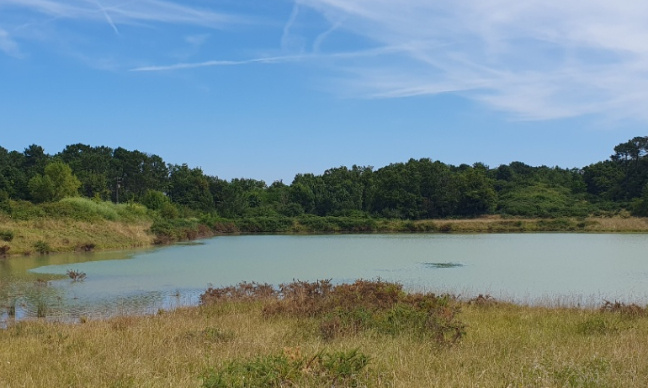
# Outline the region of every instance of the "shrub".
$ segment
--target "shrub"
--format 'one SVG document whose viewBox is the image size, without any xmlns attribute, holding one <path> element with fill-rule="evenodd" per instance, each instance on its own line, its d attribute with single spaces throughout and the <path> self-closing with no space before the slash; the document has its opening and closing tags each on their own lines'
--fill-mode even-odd
<svg viewBox="0 0 648 388">
<path fill-rule="evenodd" d="M 615 324 L 614 324 L 602 316 L 595 316 L 584 321 L 577 325 L 577 333 L 584 335 L 601 335 L 610 334 L 618 331 L 618 329 Z"/>
<path fill-rule="evenodd" d="M 321 352 L 309 357 L 302 356 L 300 348 L 288 349 L 277 355 L 260 356 L 249 360 L 233 360 L 220 369 L 210 369 L 203 373 L 203 388 L 276 387 L 317 386 L 354 386 L 365 385 L 363 371 L 371 359 L 357 349 L 346 351 L 340 351 L 331 353 Z"/>
<path fill-rule="evenodd" d="M 243 282 L 238 285 L 220 288 L 209 288 L 202 294 L 200 298 L 203 305 L 227 300 L 232 301 L 245 301 L 272 298 L 276 297 L 276 292 L 270 284 L 262 284 L 254 282 L 251 283 Z"/>
<path fill-rule="evenodd" d="M 0 230 L 0 240 L 8 242 L 10 242 L 12 241 L 14 237 L 14 233 L 12 231 L 8 230 Z"/>
<path fill-rule="evenodd" d="M 451 223 L 447 223 L 440 225 L 438 229 L 440 231 L 438 232 L 447 233 L 452 232 L 453 228 L 453 225 Z"/>
<path fill-rule="evenodd" d="M 319 319 L 320 334 L 325 339 L 329 340 L 342 335 L 354 334 L 366 330 L 374 330 L 380 334 L 398 335 L 406 332 L 431 337 L 439 343 L 454 343 L 463 337 L 465 325 L 455 318 L 460 311 L 457 303 L 450 296 L 418 293 L 408 294 L 402 290 L 402 285 L 378 280 L 372 281 L 358 280 L 353 283 L 333 286 L 329 279 L 313 282 L 296 281 L 286 284 L 280 284 L 278 291 L 266 284 L 242 283 L 237 286 L 218 288 L 211 288 L 201 295 L 201 304 L 207 304 L 228 301 L 239 301 L 258 300 L 263 301 L 263 312 L 265 316 L 281 315 Z"/>
<path fill-rule="evenodd" d="M 86 276 L 86 273 L 74 270 L 67 270 L 67 276 L 71 278 L 73 282 L 79 282 L 85 280 Z"/>
<path fill-rule="evenodd" d="M 10 246 L 6 245 L 2 245 L 1 247 L 0 245 L 0 256 L 6 256 L 8 253 L 10 249 Z"/>
<path fill-rule="evenodd" d="M 600 311 L 610 313 L 616 313 L 626 317 L 636 317 L 645 316 L 647 311 L 646 308 L 639 306 L 635 304 L 627 304 L 620 302 L 616 301 L 614 302 L 604 301 L 604 304 L 600 307 Z"/>
<path fill-rule="evenodd" d="M 114 221 L 120 219 L 117 209 L 117 205 L 110 202 L 97 202 L 87 198 L 77 197 L 63 199 L 57 203 L 43 205 L 51 216 L 64 216 L 80 220 L 91 221 L 101 219 Z"/>
<path fill-rule="evenodd" d="M 52 250 L 49 244 L 48 243 L 41 240 L 38 240 L 34 245 L 35 250 L 41 254 L 49 254 Z"/>
</svg>

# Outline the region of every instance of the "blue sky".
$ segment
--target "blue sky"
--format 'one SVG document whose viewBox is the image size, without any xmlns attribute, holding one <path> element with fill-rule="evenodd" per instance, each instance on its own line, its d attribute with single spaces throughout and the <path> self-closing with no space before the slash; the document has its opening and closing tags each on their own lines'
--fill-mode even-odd
<svg viewBox="0 0 648 388">
<path fill-rule="evenodd" d="M 518 160 L 533 165 L 580 167 L 608 158 L 617 144 L 645 134 L 648 113 L 648 3 L 626 0 L 494 1 L 375 0 L 0 0 L 0 147 L 21 151 L 30 144 L 39 144 L 51 155 L 74 143 L 111 146 L 157 154 L 170 163 L 185 163 L 225 179 L 244 177 L 290 183 L 296 173 L 321 173 L 328 168 L 352 164 L 379 166 L 425 157 L 451 164 L 482 162 L 492 167 Z"/>
</svg>

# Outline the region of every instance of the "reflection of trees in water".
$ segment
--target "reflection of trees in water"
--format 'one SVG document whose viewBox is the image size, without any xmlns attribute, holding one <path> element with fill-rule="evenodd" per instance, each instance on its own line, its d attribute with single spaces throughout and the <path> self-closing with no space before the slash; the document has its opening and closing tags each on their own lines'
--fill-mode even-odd
<svg viewBox="0 0 648 388">
<path fill-rule="evenodd" d="M 198 291 L 161 291 L 139 292 L 126 295 L 102 297 L 79 295 L 72 292 L 67 280 L 37 280 L 27 281 L 6 277 L 0 280 L 0 328 L 6 327 L 9 322 L 35 318 L 44 318 L 52 320 L 68 322 L 77 322 L 85 318 L 99 319 L 120 315 L 153 314 L 159 311 L 197 303 Z"/>
</svg>

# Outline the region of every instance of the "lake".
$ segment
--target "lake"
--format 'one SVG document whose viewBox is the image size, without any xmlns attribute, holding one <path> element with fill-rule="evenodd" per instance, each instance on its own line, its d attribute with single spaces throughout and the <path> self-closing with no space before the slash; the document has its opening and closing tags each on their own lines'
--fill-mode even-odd
<svg viewBox="0 0 648 388">
<path fill-rule="evenodd" d="M 408 290 L 419 291 L 448 292 L 468 298 L 483 294 L 520 303 L 593 306 L 601 304 L 603 300 L 633 302 L 644 305 L 648 303 L 648 235 L 644 234 L 479 234 L 473 235 L 441 234 L 333 235 L 256 235 L 216 237 L 191 243 L 140 251 L 57 255 L 0 259 L 0 325 L 11 319 L 39 316 L 67 320 L 108 316 L 116 314 L 150 313 L 179 306 L 197 304 L 201 293 L 208 287 L 233 285 L 243 281 L 277 284 L 298 280 L 332 279 L 334 283 L 349 282 L 359 278 L 401 282 Z M 81 282 L 73 282 L 65 275 L 68 270 L 83 272 L 88 276 Z"/>
</svg>

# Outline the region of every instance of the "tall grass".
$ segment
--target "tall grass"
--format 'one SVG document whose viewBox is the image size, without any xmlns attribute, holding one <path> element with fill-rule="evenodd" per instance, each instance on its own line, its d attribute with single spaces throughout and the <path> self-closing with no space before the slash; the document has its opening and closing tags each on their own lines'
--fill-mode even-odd
<svg viewBox="0 0 648 388">
<path fill-rule="evenodd" d="M 85 198 L 65 198 L 58 202 L 35 205 L 29 202 L 19 201 L 8 201 L 8 213 L 0 214 L 0 229 L 3 242 L 0 246 L 5 253 L 14 254 L 30 254 L 56 252 L 85 251 L 96 249 L 121 249 L 153 245 L 154 236 L 149 230 L 152 220 L 145 207 L 137 204 L 114 204 L 110 202 L 98 202 Z"/>
<path fill-rule="evenodd" d="M 636 314 L 612 304 L 602 309 L 589 309 L 529 307 L 493 302 L 462 303 L 458 318 L 466 324 L 466 335 L 450 346 L 405 331 L 395 335 L 374 330 L 361 330 L 328 340 L 322 338 L 319 329 L 320 318 L 288 313 L 267 315 L 264 310 L 272 300 L 224 300 L 216 303 L 140 317 L 123 317 L 74 325 L 59 324 L 41 320 L 19 322 L 0 332 L 0 386 L 139 387 L 188 387 L 235 386 L 246 379 L 257 383 L 248 386 L 352 387 L 643 387 L 648 379 L 648 342 L 641 340 L 648 336 L 648 318 L 644 313 Z"/>
</svg>

